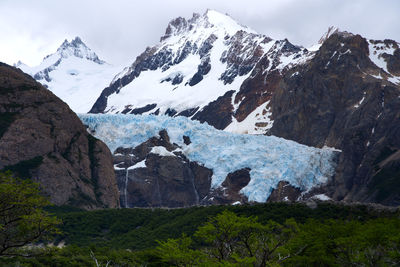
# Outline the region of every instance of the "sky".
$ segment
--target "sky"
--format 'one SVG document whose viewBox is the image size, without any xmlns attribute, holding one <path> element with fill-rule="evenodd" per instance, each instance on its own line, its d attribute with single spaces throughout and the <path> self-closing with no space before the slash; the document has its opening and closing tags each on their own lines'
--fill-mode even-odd
<svg viewBox="0 0 400 267">
<path fill-rule="evenodd" d="M 333 25 L 341 29 L 373 39 L 393 39 L 400 42 L 400 1 L 396 0 L 205 0 L 112 0 L 5 0 L 0 0 L 0 61 L 10 64 L 15 63 L 19 60 L 31 66 L 38 65 L 46 55 L 54 53 L 64 40 L 78 36 L 102 59 L 113 65 L 122 66 L 130 65 L 145 48 L 157 44 L 171 19 L 181 16 L 189 19 L 194 12 L 202 14 L 209 8 L 228 14 L 238 22 L 274 39 L 286 38 L 294 44 L 308 47 L 316 43 L 329 26 Z"/>
</svg>

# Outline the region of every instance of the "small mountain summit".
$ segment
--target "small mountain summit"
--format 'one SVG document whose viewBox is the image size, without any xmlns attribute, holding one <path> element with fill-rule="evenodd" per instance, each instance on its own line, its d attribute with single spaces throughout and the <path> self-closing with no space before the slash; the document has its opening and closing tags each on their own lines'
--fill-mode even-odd
<svg viewBox="0 0 400 267">
<path fill-rule="evenodd" d="M 70 42 L 66 39 L 62 44 L 57 50 L 56 54 L 60 55 L 62 58 L 66 58 L 72 56 L 74 56 L 80 58 L 84 58 L 88 60 L 90 60 L 99 64 L 103 64 L 106 62 L 104 61 L 99 59 L 95 52 L 94 52 L 88 47 L 86 45 L 81 39 L 80 37 L 75 37 L 75 39 L 74 39 Z M 51 56 L 53 55 L 48 55 L 50 56 L 45 57 L 45 59 Z"/>
<path fill-rule="evenodd" d="M 101 89 L 105 87 L 116 73 L 118 69 L 102 60 L 84 43 L 80 37 L 75 37 L 72 41 L 65 40 L 55 52 L 43 58 L 42 63 L 34 67 L 30 67 L 20 62 L 14 65 L 30 75 L 45 86 L 62 99 L 76 112 L 87 112 L 93 104 Z"/>
</svg>

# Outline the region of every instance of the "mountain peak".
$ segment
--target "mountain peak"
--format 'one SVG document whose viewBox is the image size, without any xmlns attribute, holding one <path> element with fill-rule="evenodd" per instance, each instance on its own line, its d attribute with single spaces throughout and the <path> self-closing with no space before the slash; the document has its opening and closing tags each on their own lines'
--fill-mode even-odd
<svg viewBox="0 0 400 267">
<path fill-rule="evenodd" d="M 221 13 L 215 10 L 209 9 L 208 8 L 204 15 L 204 17 L 206 17 L 208 22 L 217 27 L 222 27 L 227 29 L 231 31 L 245 30 L 246 31 L 255 33 L 252 30 L 245 26 L 240 25 L 237 21 L 233 19 L 230 15 Z"/>
<path fill-rule="evenodd" d="M 323 34 L 318 42 L 318 44 L 322 44 L 324 42 L 332 35 L 339 32 L 340 31 L 338 27 L 334 26 L 330 26 L 327 31 Z"/>
<path fill-rule="evenodd" d="M 251 33 L 256 33 L 255 31 L 245 26 L 240 25 L 240 24 L 227 14 L 223 14 L 217 11 L 211 9 L 207 9 L 205 13 L 202 15 L 194 12 L 192 18 L 188 19 L 181 17 L 176 18 L 170 21 L 168 25 L 164 36 L 160 37 L 162 42 L 172 36 L 175 36 L 185 34 L 190 31 L 201 31 L 205 29 L 211 29 L 211 31 L 223 31 L 229 35 L 233 35 L 237 32 L 241 30 Z"/>
<path fill-rule="evenodd" d="M 99 64 L 104 64 L 105 62 L 99 59 L 97 55 L 88 47 L 86 45 L 81 39 L 81 38 L 77 36 L 70 43 L 66 38 L 64 41 L 61 45 L 57 50 L 57 54 L 62 58 L 67 58 L 71 56 L 74 56 L 80 58 L 85 58 L 85 59 L 93 61 Z"/>
</svg>

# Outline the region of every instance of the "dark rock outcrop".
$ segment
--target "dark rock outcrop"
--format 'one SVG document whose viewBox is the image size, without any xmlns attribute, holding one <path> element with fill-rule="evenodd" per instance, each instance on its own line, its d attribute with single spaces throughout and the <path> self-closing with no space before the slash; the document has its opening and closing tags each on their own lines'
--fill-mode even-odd
<svg viewBox="0 0 400 267">
<path fill-rule="evenodd" d="M 212 171 L 197 163 L 189 161 L 182 153 L 177 145 L 171 143 L 167 132 L 164 130 L 159 132 L 159 137 L 153 137 L 138 146 L 134 148 L 119 148 L 115 151 L 114 156 L 115 169 L 121 196 L 121 205 L 124 207 L 185 207 L 203 204 L 203 200 L 210 190 Z"/>
<path fill-rule="evenodd" d="M 224 95 L 220 97 L 216 100 L 210 103 L 205 107 L 201 110 L 196 113 L 193 117 L 194 120 L 198 120 L 202 123 L 206 122 L 211 125 L 218 129 L 223 129 L 227 127 L 232 121 L 232 117 L 233 107 L 231 103 L 231 99 L 234 91 L 227 91 Z"/>
<path fill-rule="evenodd" d="M 240 190 L 246 186 L 250 181 L 250 168 L 245 168 L 233 172 L 228 174 L 221 186 L 217 188 L 212 190 L 207 198 L 208 204 L 236 204 L 240 203 L 243 204 L 249 202 L 246 196 L 240 193 Z"/>
<path fill-rule="evenodd" d="M 280 181 L 277 186 L 271 193 L 267 201 L 270 202 L 282 202 L 284 201 L 293 202 L 297 201 L 301 194 L 301 190 L 298 188 L 294 187 L 289 183 L 285 181 Z"/>
<path fill-rule="evenodd" d="M 87 133 L 85 128 L 77 116 L 70 110 L 68 106 L 49 91 L 30 77 L 19 70 L 0 62 L 0 170 L 10 170 L 22 178 L 30 178 L 39 183 L 44 194 L 48 195 L 51 202 L 57 205 L 71 205 L 87 209 L 114 207 L 119 207 L 119 197 L 114 173 L 112 169 L 112 160 L 110 151 L 103 143 Z"/>
</svg>

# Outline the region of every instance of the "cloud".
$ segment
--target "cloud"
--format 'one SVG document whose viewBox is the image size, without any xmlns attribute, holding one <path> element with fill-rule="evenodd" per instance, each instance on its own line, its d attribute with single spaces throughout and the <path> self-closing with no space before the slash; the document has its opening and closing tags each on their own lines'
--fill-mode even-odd
<svg viewBox="0 0 400 267">
<path fill-rule="evenodd" d="M 0 35 L 3 39 L 0 43 L 0 60 L 10 64 L 20 59 L 24 62 L 31 65 L 39 64 L 44 56 L 55 51 L 64 39 L 79 36 L 102 58 L 111 63 L 123 66 L 131 63 L 146 47 L 156 44 L 171 19 L 180 16 L 189 18 L 193 12 L 204 13 L 207 8 L 215 9 L 221 12 L 229 14 L 240 23 L 273 38 L 287 38 L 292 42 L 306 47 L 314 44 L 330 25 L 371 38 L 378 39 L 390 38 L 400 41 L 400 31 L 398 31 L 400 7 L 400 1 L 392 0 L 375 1 L 371 0 L 330 0 L 305 0 L 301 1 L 291 0 L 208 0 L 196 1 L 174 0 L 153 0 L 139 1 L 117 0 L 112 1 L 76 0 L 63 1 L 43 0 L 39 1 L 23 0 L 18 1 L 2 0 L 0 4 Z"/>
</svg>

